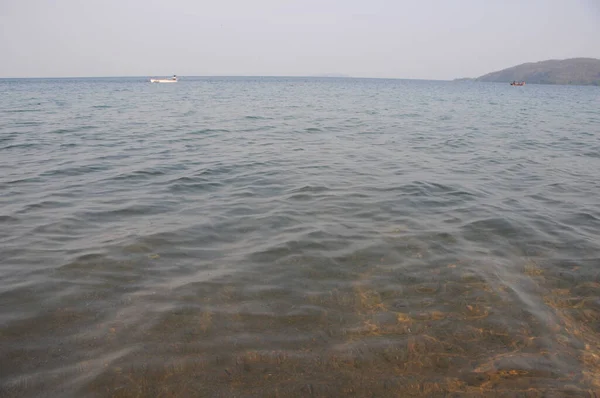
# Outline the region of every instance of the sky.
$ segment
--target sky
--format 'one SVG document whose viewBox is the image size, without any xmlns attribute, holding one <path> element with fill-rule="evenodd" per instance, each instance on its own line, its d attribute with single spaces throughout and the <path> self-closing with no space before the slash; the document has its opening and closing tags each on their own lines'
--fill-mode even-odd
<svg viewBox="0 0 600 398">
<path fill-rule="evenodd" d="M 0 0 L 0 77 L 159 76 L 177 75 L 182 76 L 307 76 L 336 73 L 359 77 L 426 79 L 446 79 L 473 77 L 526 62 L 577 57 L 600 58 L 600 0 L 217 0 Z"/>
</svg>

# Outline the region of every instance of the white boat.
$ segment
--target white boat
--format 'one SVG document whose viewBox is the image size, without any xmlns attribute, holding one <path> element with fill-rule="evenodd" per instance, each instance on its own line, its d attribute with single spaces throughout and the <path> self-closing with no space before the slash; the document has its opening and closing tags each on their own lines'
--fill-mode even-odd
<svg viewBox="0 0 600 398">
<path fill-rule="evenodd" d="M 164 79 L 150 79 L 150 82 L 153 83 L 175 83 L 179 80 L 178 79 L 176 75 L 173 75 L 173 77 Z"/>
</svg>

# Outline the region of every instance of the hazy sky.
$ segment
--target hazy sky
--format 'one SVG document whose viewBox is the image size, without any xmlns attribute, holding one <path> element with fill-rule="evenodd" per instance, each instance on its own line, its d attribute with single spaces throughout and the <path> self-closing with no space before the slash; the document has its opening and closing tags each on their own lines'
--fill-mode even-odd
<svg viewBox="0 0 600 398">
<path fill-rule="evenodd" d="M 354 76 L 441 79 L 476 76 L 521 63 L 553 58 L 588 57 L 600 58 L 600 0 L 211 0 L 0 0 L 0 77 L 60 76 L 239 75 L 309 75 L 325 73 L 341 73 Z"/>
</svg>

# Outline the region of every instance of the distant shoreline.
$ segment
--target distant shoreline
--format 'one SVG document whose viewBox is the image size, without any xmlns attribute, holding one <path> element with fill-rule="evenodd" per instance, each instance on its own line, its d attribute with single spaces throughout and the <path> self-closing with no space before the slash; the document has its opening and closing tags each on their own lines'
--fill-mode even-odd
<svg viewBox="0 0 600 398">
<path fill-rule="evenodd" d="M 454 79 L 454 81 L 470 81 L 487 82 L 508 83 L 514 81 L 523 81 L 529 84 L 572 85 L 600 86 L 600 60 L 592 58 L 572 58 L 561 60 L 550 60 L 526 63 L 486 74 L 476 78 L 464 78 Z"/>
</svg>

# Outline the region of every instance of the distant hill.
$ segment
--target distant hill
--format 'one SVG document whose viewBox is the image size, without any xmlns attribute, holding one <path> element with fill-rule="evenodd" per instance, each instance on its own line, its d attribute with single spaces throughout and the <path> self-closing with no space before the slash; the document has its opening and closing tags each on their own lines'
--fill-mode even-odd
<svg viewBox="0 0 600 398">
<path fill-rule="evenodd" d="M 556 60 L 550 60 L 533 63 L 527 63 L 516 66 L 495 72 L 490 73 L 475 79 L 476 81 L 489 82 L 501 82 L 524 81 L 527 83 L 550 84 L 594 85 L 600 86 L 600 60 L 591 58 L 572 58 L 574 59 Z"/>
</svg>

